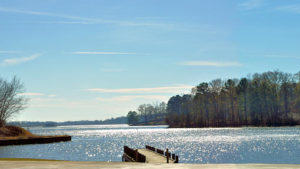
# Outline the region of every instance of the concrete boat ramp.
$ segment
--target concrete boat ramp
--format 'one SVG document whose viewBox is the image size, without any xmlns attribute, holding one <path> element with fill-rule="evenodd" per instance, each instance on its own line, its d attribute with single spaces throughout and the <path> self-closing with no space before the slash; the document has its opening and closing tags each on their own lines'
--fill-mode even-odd
<svg viewBox="0 0 300 169">
<path fill-rule="evenodd" d="M 276 164 L 183 164 L 179 163 L 159 164 L 150 163 L 122 162 L 78 162 L 56 161 L 0 161 L 0 169 L 300 169 L 300 165 Z"/>
</svg>

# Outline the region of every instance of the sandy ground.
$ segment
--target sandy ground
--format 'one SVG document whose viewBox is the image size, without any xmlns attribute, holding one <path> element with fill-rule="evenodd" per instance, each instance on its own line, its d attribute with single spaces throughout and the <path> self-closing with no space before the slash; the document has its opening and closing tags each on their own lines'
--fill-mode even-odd
<svg viewBox="0 0 300 169">
<path fill-rule="evenodd" d="M 300 165 L 296 165 L 276 164 L 277 165 L 271 164 L 179 164 L 157 164 L 135 163 L 113 162 L 77 162 L 55 161 L 0 161 L 0 169 L 257 169 L 255 168 L 264 169 L 300 169 Z"/>
</svg>

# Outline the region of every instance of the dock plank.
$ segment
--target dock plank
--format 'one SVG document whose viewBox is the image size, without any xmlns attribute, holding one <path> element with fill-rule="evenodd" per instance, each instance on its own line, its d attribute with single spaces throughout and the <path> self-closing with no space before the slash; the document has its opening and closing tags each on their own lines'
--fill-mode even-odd
<svg viewBox="0 0 300 169">
<path fill-rule="evenodd" d="M 146 155 L 146 163 L 166 163 L 167 161 L 166 157 L 164 156 L 162 156 L 162 155 L 147 149 L 138 149 L 138 152 L 144 155 L 145 157 Z M 174 163 L 174 159 L 173 161 L 170 157 L 169 162 L 170 163 Z"/>
</svg>

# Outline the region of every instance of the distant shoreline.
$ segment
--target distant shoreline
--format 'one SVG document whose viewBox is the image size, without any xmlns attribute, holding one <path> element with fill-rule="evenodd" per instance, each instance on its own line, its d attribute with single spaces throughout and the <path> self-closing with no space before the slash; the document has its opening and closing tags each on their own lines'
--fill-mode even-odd
<svg viewBox="0 0 300 169">
<path fill-rule="evenodd" d="M 284 125 L 264 126 L 246 125 L 230 126 L 232 125 L 224 126 L 207 126 L 203 127 L 191 126 L 185 127 L 187 126 L 181 127 L 183 126 L 170 126 L 169 125 L 165 123 L 149 124 L 137 124 L 119 123 L 114 123 L 108 124 L 110 123 L 104 124 L 97 124 L 91 123 L 85 124 L 71 124 L 65 125 L 67 124 L 62 124 L 62 125 L 58 123 L 57 125 L 28 125 L 22 126 L 24 125 L 18 125 L 21 127 L 53 127 L 68 126 L 72 126 L 89 125 L 126 125 L 134 127 L 143 126 L 150 126 L 148 127 L 155 126 L 168 126 L 167 128 L 233 128 L 250 127 L 295 127 L 300 126 L 299 124 L 291 125 Z M 35 122 L 39 124 L 42 123 L 46 123 L 44 122 Z M 19 124 L 15 122 L 11 124 Z M 25 124 L 23 123 L 18 123 L 21 124 Z M 1 136 L 0 139 L 1 141 Z M 93 122 L 92 120 L 91 122 Z M 31 121 L 30 123 L 32 123 Z"/>
<path fill-rule="evenodd" d="M 127 124 L 127 117 L 115 117 L 117 118 L 113 118 L 105 120 L 88 120 L 70 121 L 59 122 L 51 121 L 14 121 L 7 123 L 10 125 L 25 127 L 31 127 L 35 126 L 50 127 L 61 126 L 80 125 L 101 125 L 120 124 Z"/>
</svg>

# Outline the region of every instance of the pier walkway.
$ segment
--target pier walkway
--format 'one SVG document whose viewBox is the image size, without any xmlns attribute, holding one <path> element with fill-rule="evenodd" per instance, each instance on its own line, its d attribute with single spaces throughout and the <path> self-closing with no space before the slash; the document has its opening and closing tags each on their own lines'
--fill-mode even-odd
<svg viewBox="0 0 300 169">
<path fill-rule="evenodd" d="M 138 152 L 146 157 L 146 163 L 166 163 L 166 157 L 153 151 L 146 149 L 138 149 Z M 176 160 L 170 159 L 170 163 L 174 163 L 175 161 Z"/>
<path fill-rule="evenodd" d="M 165 163 L 178 163 L 179 161 L 179 157 L 176 155 L 172 153 L 171 154 L 167 148 L 166 151 L 146 145 L 145 148 L 141 149 L 134 149 L 127 147 L 129 146 L 124 146 L 124 153 L 122 157 L 122 161 L 127 162 L 133 162 L 152 163 L 162 164 Z"/>
</svg>

